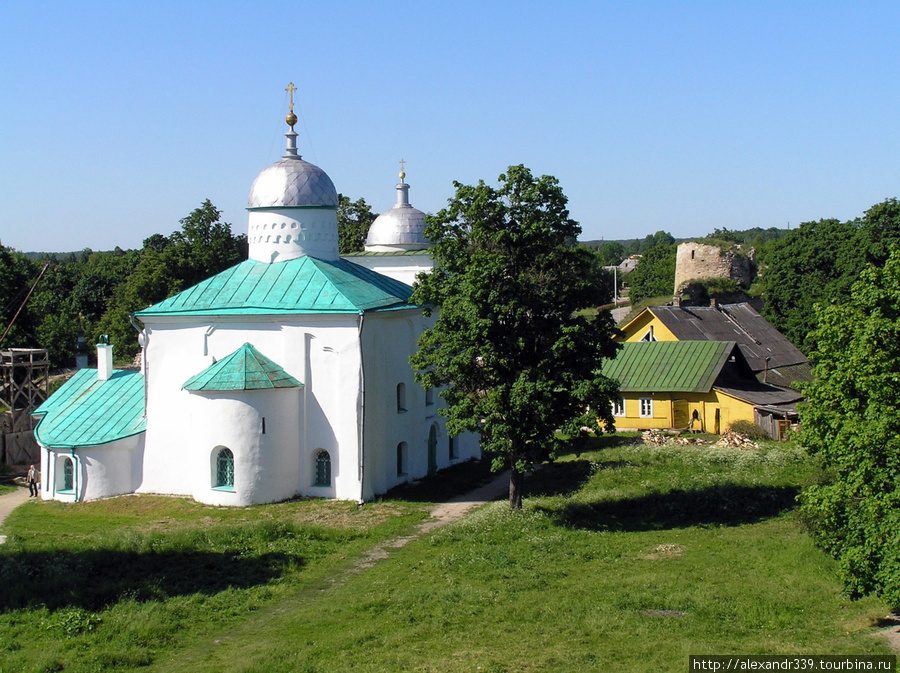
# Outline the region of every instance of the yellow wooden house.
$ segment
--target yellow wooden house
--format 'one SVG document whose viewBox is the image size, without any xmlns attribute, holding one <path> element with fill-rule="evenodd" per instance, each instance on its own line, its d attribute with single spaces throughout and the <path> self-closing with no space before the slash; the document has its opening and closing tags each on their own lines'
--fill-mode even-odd
<svg viewBox="0 0 900 673">
<path fill-rule="evenodd" d="M 761 409 L 790 410 L 801 395 L 795 391 L 765 384 L 757 380 L 737 344 L 732 341 L 669 341 L 626 342 L 614 360 L 604 362 L 603 373 L 620 383 L 620 397 L 614 405 L 613 413 L 617 429 L 624 430 L 664 429 L 689 430 L 719 434 L 737 420 L 759 423 Z M 777 423 L 769 434 L 780 436 Z"/>
</svg>

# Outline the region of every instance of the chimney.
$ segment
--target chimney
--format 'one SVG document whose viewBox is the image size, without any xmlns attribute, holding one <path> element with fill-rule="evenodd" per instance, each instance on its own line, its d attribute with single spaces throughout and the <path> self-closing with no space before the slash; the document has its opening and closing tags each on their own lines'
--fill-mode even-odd
<svg viewBox="0 0 900 673">
<path fill-rule="evenodd" d="M 98 380 L 104 381 L 111 379 L 113 372 L 113 347 L 108 340 L 108 335 L 101 335 L 97 347 L 98 371 Z"/>
</svg>

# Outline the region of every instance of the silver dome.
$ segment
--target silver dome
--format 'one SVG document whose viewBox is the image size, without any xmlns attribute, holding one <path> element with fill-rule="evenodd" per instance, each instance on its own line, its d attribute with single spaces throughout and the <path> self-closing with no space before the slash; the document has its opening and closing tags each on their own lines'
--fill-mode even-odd
<svg viewBox="0 0 900 673">
<path fill-rule="evenodd" d="M 369 230 L 366 242 L 366 246 L 415 246 L 424 248 L 430 245 L 424 234 L 425 225 L 423 212 L 409 205 L 402 206 L 398 205 L 378 216 L 374 221 Z"/>
<path fill-rule="evenodd" d="M 337 208 L 338 198 L 334 183 L 320 167 L 293 156 L 281 159 L 260 172 L 251 187 L 248 199 L 248 209 L 261 208 L 304 206 Z"/>
</svg>

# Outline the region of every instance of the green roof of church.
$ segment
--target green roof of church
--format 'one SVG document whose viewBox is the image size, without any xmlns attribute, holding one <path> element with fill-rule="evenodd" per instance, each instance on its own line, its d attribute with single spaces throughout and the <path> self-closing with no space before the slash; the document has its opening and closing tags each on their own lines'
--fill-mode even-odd
<svg viewBox="0 0 900 673">
<path fill-rule="evenodd" d="M 81 369 L 33 412 L 41 417 L 34 432 L 37 440 L 42 446 L 54 448 L 80 448 L 106 444 L 144 432 L 146 425 L 144 414 L 144 377 L 138 371 L 114 370 L 110 379 L 103 381 L 98 379 L 96 369 Z"/>
<path fill-rule="evenodd" d="M 603 374 L 619 381 L 621 392 L 709 392 L 722 369 L 735 347 L 735 343 L 728 341 L 672 341 L 668 342 L 630 342 L 624 343 L 615 360 L 605 360 L 602 368 Z"/>
<path fill-rule="evenodd" d="M 409 300 L 412 290 L 408 285 L 343 259 L 331 261 L 303 256 L 289 261 L 268 264 L 252 260 L 247 260 L 136 314 L 140 316 L 179 315 L 256 315 L 314 313 L 356 313 L 363 311 L 411 307 Z"/>
<path fill-rule="evenodd" d="M 220 391 L 253 390 L 302 387 L 302 383 L 289 375 L 277 364 L 265 356 L 249 343 L 245 343 L 241 348 L 187 380 L 182 388 L 191 391 Z"/>
</svg>

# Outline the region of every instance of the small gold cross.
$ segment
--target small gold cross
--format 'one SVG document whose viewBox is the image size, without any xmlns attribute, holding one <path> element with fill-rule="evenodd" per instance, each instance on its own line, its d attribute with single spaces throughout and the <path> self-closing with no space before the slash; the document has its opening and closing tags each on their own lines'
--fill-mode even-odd
<svg viewBox="0 0 900 673">
<path fill-rule="evenodd" d="M 293 92 L 297 90 L 294 86 L 291 81 L 285 91 L 289 92 L 290 100 L 290 112 L 293 112 Z"/>
</svg>

